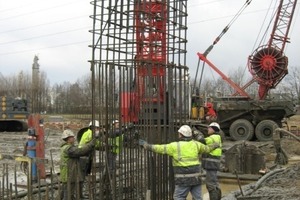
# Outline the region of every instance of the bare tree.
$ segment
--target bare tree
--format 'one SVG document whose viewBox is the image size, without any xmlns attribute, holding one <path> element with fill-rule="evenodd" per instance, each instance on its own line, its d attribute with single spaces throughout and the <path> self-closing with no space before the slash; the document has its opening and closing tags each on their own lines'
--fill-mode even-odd
<svg viewBox="0 0 300 200">
<path fill-rule="evenodd" d="M 300 102 L 300 71 L 299 67 L 294 66 L 289 68 L 289 74 L 283 80 L 284 87 L 281 88 L 286 92 L 289 91 L 292 96 L 296 99 L 298 105 Z"/>
</svg>

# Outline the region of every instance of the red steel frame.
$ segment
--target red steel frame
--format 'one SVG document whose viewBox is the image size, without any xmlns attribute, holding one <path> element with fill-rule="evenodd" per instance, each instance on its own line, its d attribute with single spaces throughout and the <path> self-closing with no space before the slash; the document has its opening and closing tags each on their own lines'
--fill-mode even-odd
<svg viewBox="0 0 300 200">
<path fill-rule="evenodd" d="M 147 86 L 145 84 L 145 78 L 150 76 L 156 77 L 158 81 L 158 85 L 160 94 L 155 98 L 151 99 L 151 101 L 162 101 L 164 92 L 162 81 L 165 75 L 165 67 L 167 59 L 166 52 L 166 35 L 167 13 L 166 4 L 160 1 L 151 2 L 153 1 L 142 1 L 136 5 L 135 9 L 136 37 L 137 44 L 136 49 L 137 77 L 138 95 L 140 100 L 145 100 L 145 90 Z"/>
<path fill-rule="evenodd" d="M 37 173 L 39 173 L 39 176 L 37 176 L 41 179 L 45 179 L 46 177 L 45 166 L 44 162 L 45 160 L 45 152 L 44 135 L 44 131 L 42 119 L 40 115 L 38 114 L 33 114 L 29 116 L 28 121 L 28 127 L 31 128 L 35 129 L 36 137 L 36 157 Z"/>
</svg>

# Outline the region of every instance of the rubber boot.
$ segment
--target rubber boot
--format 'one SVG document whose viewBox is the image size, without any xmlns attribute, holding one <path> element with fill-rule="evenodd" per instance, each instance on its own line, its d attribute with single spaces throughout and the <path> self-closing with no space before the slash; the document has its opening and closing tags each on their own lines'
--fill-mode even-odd
<svg viewBox="0 0 300 200">
<path fill-rule="evenodd" d="M 220 200 L 222 195 L 221 192 L 220 188 L 216 188 L 214 189 L 209 191 L 209 199 L 212 200 Z"/>
<path fill-rule="evenodd" d="M 89 199 L 89 196 L 85 194 L 87 192 L 85 191 L 84 190 L 84 182 L 80 182 L 80 186 L 79 191 L 80 189 L 79 194 L 80 192 L 80 198 L 81 200 L 88 199 Z"/>
<path fill-rule="evenodd" d="M 221 199 L 222 198 L 222 194 L 221 189 L 217 187 L 216 189 L 218 194 L 218 199 Z"/>
</svg>

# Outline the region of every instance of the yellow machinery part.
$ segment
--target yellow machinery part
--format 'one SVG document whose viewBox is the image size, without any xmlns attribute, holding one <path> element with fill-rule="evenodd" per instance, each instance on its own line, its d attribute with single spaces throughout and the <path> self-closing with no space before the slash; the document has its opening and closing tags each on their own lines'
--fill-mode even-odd
<svg viewBox="0 0 300 200">
<path fill-rule="evenodd" d="M 200 107 L 199 112 L 199 117 L 200 119 L 204 119 L 205 117 L 205 111 L 204 107 Z"/>
<path fill-rule="evenodd" d="M 197 119 L 198 117 L 198 108 L 196 107 L 192 107 L 192 114 L 191 118 L 193 119 Z"/>
</svg>

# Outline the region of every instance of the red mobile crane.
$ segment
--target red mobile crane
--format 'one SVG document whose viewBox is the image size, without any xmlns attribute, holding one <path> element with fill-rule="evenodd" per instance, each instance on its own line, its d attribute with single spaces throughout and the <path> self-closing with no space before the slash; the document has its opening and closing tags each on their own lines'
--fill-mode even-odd
<svg viewBox="0 0 300 200">
<path fill-rule="evenodd" d="M 272 140 L 272 134 L 277 127 L 282 127 L 282 120 L 295 114 L 294 105 L 292 101 L 274 100 L 266 100 L 269 90 L 276 87 L 288 72 L 288 59 L 284 54 L 284 48 L 289 40 L 288 35 L 297 2 L 297 0 L 281 0 L 278 6 L 272 32 L 268 44 L 258 47 L 249 58 L 248 63 L 249 70 L 253 77 L 245 86 L 241 87 L 236 84 L 225 75 L 214 65 L 206 57 L 214 45 L 220 40 L 219 36 L 204 54 L 198 53 L 198 58 L 209 65 L 213 69 L 228 83 L 237 91 L 231 96 L 239 96 L 240 98 L 237 97 L 218 100 L 214 102 L 218 117 L 218 121 L 225 133 L 235 140 L 251 140 L 255 134 L 256 138 L 260 140 Z M 255 82 L 259 83 L 258 96 L 258 100 L 252 99 L 245 89 Z"/>
</svg>

